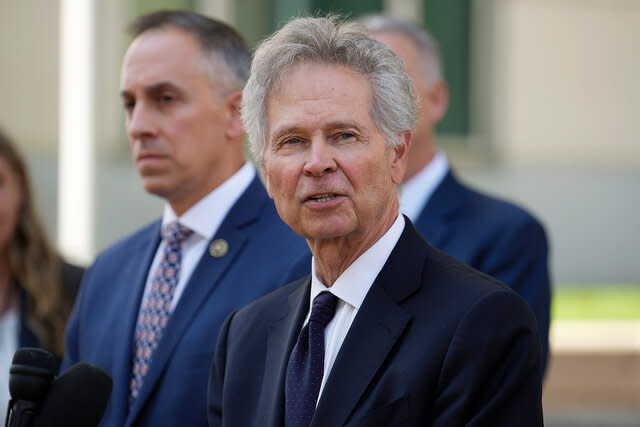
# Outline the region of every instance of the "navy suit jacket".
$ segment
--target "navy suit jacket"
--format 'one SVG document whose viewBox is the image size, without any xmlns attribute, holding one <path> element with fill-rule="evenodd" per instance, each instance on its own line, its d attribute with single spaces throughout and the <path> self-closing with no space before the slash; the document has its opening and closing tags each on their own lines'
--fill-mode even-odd
<svg viewBox="0 0 640 427">
<path fill-rule="evenodd" d="M 551 297 L 547 239 L 542 225 L 529 213 L 513 204 L 493 198 L 473 190 L 459 182 L 450 170 L 434 192 L 415 222 L 416 228 L 430 244 L 481 271 L 496 278 L 514 289 L 529 305 L 535 314 L 541 339 L 544 372 L 548 355 L 548 337 L 550 317 L 550 301 Z"/>
<path fill-rule="evenodd" d="M 67 332 L 66 345 L 67 353 L 61 371 L 81 360 L 103 367 L 113 378 L 113 392 L 100 426 L 124 427 L 131 426 L 207 426 L 206 405 L 207 380 L 219 329 L 228 314 L 283 284 L 288 271 L 294 259 L 308 251 L 306 242 L 290 230 L 279 218 L 260 181 L 256 178 L 231 209 L 213 239 L 225 239 L 230 247 L 224 257 L 216 258 L 205 251 L 173 312 L 153 357 L 139 396 L 129 411 L 128 401 L 132 364 L 133 336 L 141 300 L 149 268 L 160 241 L 160 221 L 155 222 L 121 241 L 100 254 L 91 268 L 86 272 Z"/>
<path fill-rule="evenodd" d="M 321 396 L 311 425 L 316 427 L 355 426 L 542 426 L 541 390 L 541 354 L 535 319 L 527 304 L 507 286 L 428 245 L 408 220 L 403 234 L 365 298 L 340 349 Z M 226 321 L 220 333 L 209 384 L 208 411 L 210 427 L 227 426 L 282 426 L 284 414 L 284 384 L 286 365 L 309 307 L 310 278 L 306 277 L 279 289 L 231 315 Z"/>
</svg>

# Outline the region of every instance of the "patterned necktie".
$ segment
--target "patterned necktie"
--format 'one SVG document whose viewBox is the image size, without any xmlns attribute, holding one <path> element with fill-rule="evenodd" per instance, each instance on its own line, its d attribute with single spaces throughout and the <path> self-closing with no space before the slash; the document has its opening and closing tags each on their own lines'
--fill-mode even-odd
<svg viewBox="0 0 640 427">
<path fill-rule="evenodd" d="M 152 355 L 158 344 L 169 319 L 172 300 L 179 278 L 181 262 L 181 243 L 194 232 L 175 221 L 163 228 L 162 235 L 165 245 L 160 262 L 154 274 L 150 289 L 141 309 L 135 333 L 135 344 L 132 376 L 130 384 L 130 406 L 137 398 L 150 365 Z"/>
<path fill-rule="evenodd" d="M 309 322 L 302 329 L 290 356 L 286 372 L 285 395 L 285 427 L 309 427 L 314 413 L 323 376 L 325 347 L 324 342 L 324 329 L 333 317 L 335 313 L 338 298 L 329 292 L 325 291 L 317 295 L 313 301 Z"/>
</svg>

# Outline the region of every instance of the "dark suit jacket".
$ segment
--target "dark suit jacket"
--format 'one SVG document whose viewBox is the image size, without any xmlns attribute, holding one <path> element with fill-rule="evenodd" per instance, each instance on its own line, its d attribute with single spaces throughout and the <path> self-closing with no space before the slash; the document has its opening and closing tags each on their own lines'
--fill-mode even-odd
<svg viewBox="0 0 640 427">
<path fill-rule="evenodd" d="M 519 294 L 529 305 L 535 314 L 541 339 L 544 372 L 548 355 L 548 336 L 550 317 L 550 281 L 548 263 L 548 247 L 545 232 L 541 224 L 529 213 L 513 204 L 493 198 L 473 190 L 459 182 L 450 170 L 436 190 L 415 222 L 416 228 L 430 244 L 481 271 L 507 284 Z"/>
<path fill-rule="evenodd" d="M 206 426 L 206 401 L 207 379 L 220 326 L 228 314 L 283 284 L 292 260 L 308 251 L 305 241 L 291 231 L 279 218 L 260 181 L 256 178 L 231 209 L 214 237 L 226 239 L 229 246 L 228 254 L 220 258 L 214 258 L 206 251 L 193 273 L 171 317 L 153 357 L 141 391 L 130 411 L 128 407 L 129 383 L 131 377 L 133 336 L 148 271 L 160 240 L 160 221 L 155 222 L 104 251 L 86 273 L 67 333 L 67 353 L 62 370 L 79 361 L 85 361 L 102 367 L 112 375 L 114 383 L 111 397 L 101 425 L 114 427 L 131 426 Z"/>
<path fill-rule="evenodd" d="M 535 319 L 525 302 L 508 287 L 428 245 L 407 219 L 405 230 L 363 302 L 339 352 L 318 403 L 312 426 L 473 426 L 542 426 L 541 389 L 541 354 Z M 221 331 L 209 383 L 208 410 L 209 426 L 282 426 L 284 407 L 284 377 L 288 359 L 308 309 L 310 278 L 304 278 L 283 287 L 233 314 L 227 319 Z"/>
</svg>

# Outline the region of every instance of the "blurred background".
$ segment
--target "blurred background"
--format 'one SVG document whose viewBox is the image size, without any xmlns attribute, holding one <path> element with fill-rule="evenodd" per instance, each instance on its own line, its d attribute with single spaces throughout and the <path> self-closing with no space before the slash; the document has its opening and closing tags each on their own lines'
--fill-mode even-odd
<svg viewBox="0 0 640 427">
<path fill-rule="evenodd" d="M 440 43 L 452 104 L 438 130 L 439 142 L 462 178 L 479 188 L 523 204 L 545 224 L 550 240 L 554 293 L 551 340 L 552 357 L 544 388 L 545 419 L 548 426 L 640 426 L 640 173 L 640 0 L 100 0 L 0 0 L 0 91 L 8 102 L 0 105 L 0 127 L 12 136 L 28 159 L 42 217 L 51 237 L 56 238 L 63 254 L 81 264 L 89 264 L 97 252 L 161 214 L 161 202 L 143 192 L 130 156 L 119 92 L 119 71 L 123 54 L 130 40 L 123 29 L 134 16 L 162 8 L 190 9 L 225 20 L 240 30 L 252 46 L 295 15 L 336 11 L 353 17 L 372 12 L 384 12 L 424 24 Z"/>
</svg>

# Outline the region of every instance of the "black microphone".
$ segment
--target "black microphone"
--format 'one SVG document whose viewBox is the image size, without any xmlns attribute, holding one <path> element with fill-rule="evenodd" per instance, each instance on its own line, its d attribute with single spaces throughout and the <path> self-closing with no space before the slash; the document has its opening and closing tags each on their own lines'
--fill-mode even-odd
<svg viewBox="0 0 640 427">
<path fill-rule="evenodd" d="M 112 389 L 113 382 L 111 376 L 101 368 L 84 362 L 80 362 L 70 368 L 53 381 L 44 401 L 39 415 L 35 419 L 32 427 L 91 427 L 98 426 L 107 406 Z"/>
<path fill-rule="evenodd" d="M 10 369 L 9 388 L 12 399 L 10 400 L 5 421 L 5 427 L 30 427 L 51 385 L 58 368 L 58 361 L 52 353 L 38 348 L 20 348 L 15 352 Z"/>
</svg>

